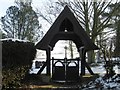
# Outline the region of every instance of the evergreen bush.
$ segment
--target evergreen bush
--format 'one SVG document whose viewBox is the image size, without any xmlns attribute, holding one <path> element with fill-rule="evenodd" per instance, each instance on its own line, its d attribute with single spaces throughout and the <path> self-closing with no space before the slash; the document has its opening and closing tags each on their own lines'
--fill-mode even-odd
<svg viewBox="0 0 120 90">
<path fill-rule="evenodd" d="M 13 41 L 11 40 L 4 40 L 6 41 L 1 41 L 3 42 L 2 45 L 2 70 L 3 78 L 2 80 L 3 84 L 3 88 L 10 88 L 17 87 L 21 86 L 21 81 L 25 76 L 26 75 L 27 75 L 29 70 L 32 65 L 32 60 L 34 60 L 36 54 L 36 50 L 34 46 L 34 43 L 28 42 Z"/>
</svg>

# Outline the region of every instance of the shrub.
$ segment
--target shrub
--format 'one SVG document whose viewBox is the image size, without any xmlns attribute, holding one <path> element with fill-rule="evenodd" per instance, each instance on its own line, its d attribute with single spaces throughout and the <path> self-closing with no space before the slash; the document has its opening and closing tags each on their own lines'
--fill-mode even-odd
<svg viewBox="0 0 120 90">
<path fill-rule="evenodd" d="M 21 85 L 21 79 L 23 79 L 26 73 L 27 74 L 29 70 L 29 68 L 30 68 L 32 64 L 32 60 L 35 58 L 36 50 L 34 46 L 34 43 L 29 42 L 25 42 L 15 41 L 15 42 L 11 40 L 7 41 L 7 40 L 5 41 L 1 41 L 3 42 L 2 45 L 2 68 L 3 80 L 2 78 L 3 86 L 4 88 L 8 87 L 8 88 L 12 87 L 16 87 Z"/>
</svg>

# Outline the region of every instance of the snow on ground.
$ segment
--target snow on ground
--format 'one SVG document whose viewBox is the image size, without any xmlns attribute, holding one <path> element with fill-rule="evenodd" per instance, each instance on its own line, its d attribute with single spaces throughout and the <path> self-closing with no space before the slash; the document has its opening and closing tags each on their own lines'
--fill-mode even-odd
<svg viewBox="0 0 120 90">
<path fill-rule="evenodd" d="M 95 66 L 90 68 L 92 69 L 94 73 L 99 73 L 100 76 L 101 74 L 101 76 L 105 74 L 106 72 L 105 67 L 104 69 L 104 64 L 103 63 L 99 64 L 99 66 Z M 119 70 L 117 64 L 116 66 L 115 64 L 114 69 L 117 74 L 120 74 L 120 68 Z"/>
<path fill-rule="evenodd" d="M 115 74 L 112 78 L 104 79 L 103 76 L 105 75 L 106 71 L 104 67 L 104 63 L 98 63 L 98 65 L 90 67 L 92 68 L 90 69 L 92 69 L 94 73 L 96 73 L 100 75 L 101 76 L 94 81 L 90 81 L 87 85 L 83 85 L 82 88 L 82 90 L 120 90 L 120 75 L 118 78 L 117 74 L 120 74 L 120 68 L 116 65 L 115 64 L 114 68 L 116 75 Z M 62 44 L 56 44 L 54 50 L 53 49 L 51 57 L 58 58 L 62 58 L 62 60 L 65 56 L 65 51 L 64 47 L 68 45 L 64 43 L 64 45 Z M 36 74 L 39 70 L 40 69 L 36 69 L 35 66 L 35 61 L 46 61 L 46 53 L 47 52 L 38 50 L 36 57 L 36 58 L 33 62 L 32 69 L 31 67 L 30 73 L 34 73 Z M 76 57 L 74 54 L 74 58 L 77 57 L 79 57 L 79 55 L 76 51 L 74 53 L 76 54 L 77 53 Z M 42 73 L 46 73 L 46 68 L 45 68 Z M 87 69 L 86 68 L 86 73 L 89 73 Z M 68 56 L 67 58 L 69 58 L 69 55 Z M 69 54 L 69 52 L 67 53 Z"/>
<path fill-rule="evenodd" d="M 97 78 L 95 81 L 92 81 L 87 84 L 88 85 L 83 85 L 83 89 L 81 90 L 120 90 L 120 75 L 116 75 L 118 74 L 114 75 L 113 77 L 106 79 L 105 79 L 102 77 Z"/>
</svg>

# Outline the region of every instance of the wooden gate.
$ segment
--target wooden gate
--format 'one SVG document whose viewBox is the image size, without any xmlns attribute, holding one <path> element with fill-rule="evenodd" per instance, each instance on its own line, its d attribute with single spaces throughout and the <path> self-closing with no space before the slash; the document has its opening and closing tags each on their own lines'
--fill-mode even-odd
<svg viewBox="0 0 120 90">
<path fill-rule="evenodd" d="M 53 57 L 52 62 L 52 81 L 59 82 L 78 82 L 79 78 L 79 60 L 77 59 L 54 59 Z"/>
</svg>

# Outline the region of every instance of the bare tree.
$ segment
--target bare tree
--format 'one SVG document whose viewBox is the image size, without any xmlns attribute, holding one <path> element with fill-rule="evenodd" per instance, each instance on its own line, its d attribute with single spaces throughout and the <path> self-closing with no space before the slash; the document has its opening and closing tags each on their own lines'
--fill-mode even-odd
<svg viewBox="0 0 120 90">
<path fill-rule="evenodd" d="M 108 10 L 108 6 L 110 5 L 112 0 L 110 2 L 106 2 L 103 0 L 102 0 L 98 2 L 96 0 L 96 2 L 92 0 L 58 0 L 58 1 L 53 3 L 52 1 L 51 3 L 51 0 L 48 1 L 52 4 L 47 5 L 47 7 L 49 7 L 47 15 L 45 15 L 40 12 L 40 16 L 45 20 L 49 22 L 48 23 L 52 24 L 54 20 L 50 18 L 52 18 L 54 16 L 56 19 L 57 13 L 59 13 L 61 11 L 62 7 L 65 7 L 63 6 L 68 5 L 71 9 L 72 11 L 75 15 L 81 25 L 83 26 L 87 33 L 90 37 L 93 42 L 96 43 L 97 37 L 107 29 L 110 24 L 110 22 L 111 18 L 115 11 L 118 7 L 119 6 L 115 6 L 113 10 L 109 14 L 107 17 L 102 17 L 102 14 L 106 11 Z M 92 52 L 88 52 L 88 59 L 89 63 L 95 62 L 94 59 L 95 61 L 95 56 L 94 51 L 90 51 Z"/>
<path fill-rule="evenodd" d="M 92 0 L 76 0 L 64 2 L 60 0 L 58 0 L 60 1 L 56 3 L 58 3 L 62 6 L 65 6 L 67 4 L 72 10 L 76 16 L 80 24 L 83 26 L 87 33 L 90 37 L 93 42 L 96 43 L 96 42 L 98 35 L 100 35 L 102 32 L 103 34 L 107 27 L 110 26 L 110 21 L 112 17 L 112 16 L 115 12 L 117 8 L 118 10 L 118 5 L 117 7 L 116 5 L 106 18 L 102 17 L 103 14 L 105 14 L 103 13 L 107 11 L 108 7 L 111 3 L 111 0 L 110 2 L 106 2 L 103 0 L 99 1 L 101 2 L 96 2 Z M 88 51 L 88 59 L 89 63 L 95 62 L 94 59 L 95 61 L 94 57 L 95 53 L 94 55 L 94 51 L 90 51 L 89 53 Z"/>
</svg>

